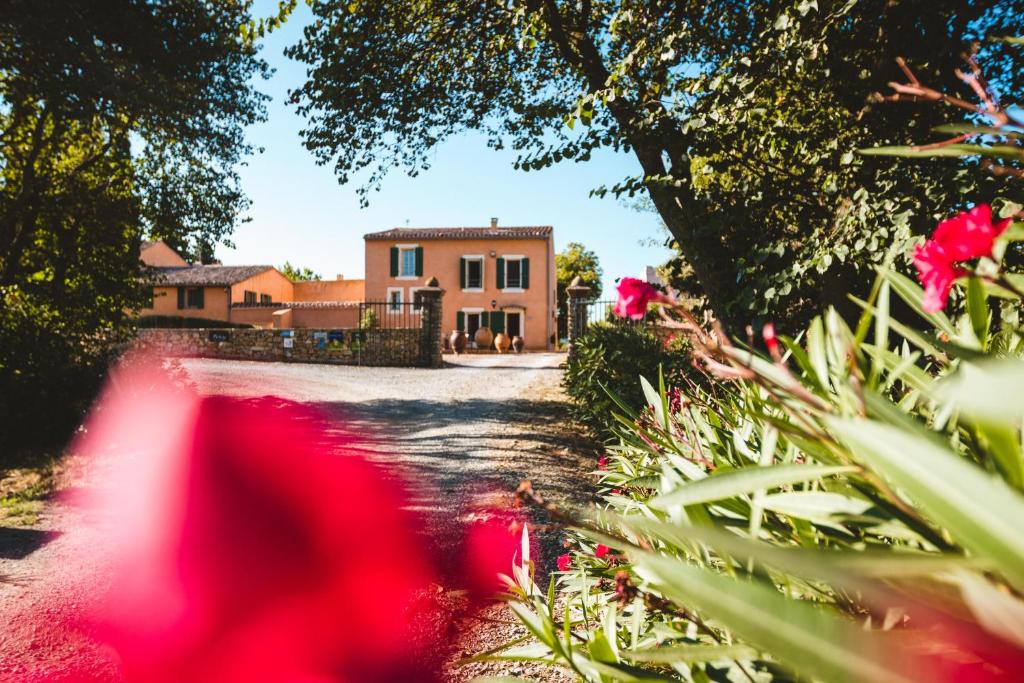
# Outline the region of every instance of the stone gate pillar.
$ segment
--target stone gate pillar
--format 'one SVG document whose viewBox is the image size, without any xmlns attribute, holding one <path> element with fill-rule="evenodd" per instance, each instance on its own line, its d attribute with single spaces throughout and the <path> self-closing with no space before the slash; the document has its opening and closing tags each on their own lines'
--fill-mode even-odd
<svg viewBox="0 0 1024 683">
<path fill-rule="evenodd" d="M 570 356 L 574 353 L 574 341 L 585 334 L 587 326 L 587 305 L 592 289 L 588 286 L 584 285 L 580 276 L 576 276 L 567 288 L 567 325 L 569 345 L 568 351 Z"/>
<path fill-rule="evenodd" d="M 442 299 L 445 290 L 439 287 L 439 283 L 436 277 L 431 277 L 425 282 L 425 286 L 417 290 L 415 294 L 420 304 L 421 332 L 420 349 L 421 353 L 419 365 L 423 367 L 430 367 L 434 368 L 443 366 L 442 353 L 443 336 L 442 321 Z"/>
</svg>

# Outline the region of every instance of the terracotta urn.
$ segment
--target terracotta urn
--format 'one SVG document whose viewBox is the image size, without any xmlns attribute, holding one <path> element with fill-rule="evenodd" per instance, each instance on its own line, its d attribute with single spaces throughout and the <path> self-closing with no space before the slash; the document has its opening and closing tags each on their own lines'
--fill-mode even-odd
<svg viewBox="0 0 1024 683">
<path fill-rule="evenodd" d="M 499 353 L 504 353 L 508 351 L 511 345 L 511 340 L 509 336 L 502 332 L 496 335 L 494 339 L 494 344 Z"/>
<path fill-rule="evenodd" d="M 455 354 L 460 354 L 466 349 L 467 339 L 465 333 L 461 330 L 453 330 L 450 335 L 449 340 L 450 345 Z"/>
<path fill-rule="evenodd" d="M 522 337 L 518 335 L 513 337 L 511 342 L 512 348 L 516 353 L 521 353 L 524 348 L 524 341 Z"/>
<path fill-rule="evenodd" d="M 475 332 L 474 340 L 478 348 L 482 348 L 484 349 L 489 348 L 493 340 L 493 335 L 491 331 L 488 327 L 481 327 Z"/>
</svg>

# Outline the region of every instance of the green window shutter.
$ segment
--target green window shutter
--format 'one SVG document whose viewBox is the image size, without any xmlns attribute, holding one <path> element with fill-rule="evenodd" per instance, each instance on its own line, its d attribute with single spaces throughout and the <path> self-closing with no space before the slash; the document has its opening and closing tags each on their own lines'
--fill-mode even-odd
<svg viewBox="0 0 1024 683">
<path fill-rule="evenodd" d="M 524 290 L 529 288 L 529 259 L 524 257 L 521 261 L 521 285 Z"/>
<path fill-rule="evenodd" d="M 204 296 L 205 294 L 205 288 L 198 288 L 198 308 L 202 310 L 205 306 Z"/>
<path fill-rule="evenodd" d="M 390 273 L 391 277 L 397 277 L 399 272 L 399 251 L 398 247 L 391 247 L 390 252 Z"/>
<path fill-rule="evenodd" d="M 495 311 L 490 314 L 491 330 L 495 335 L 505 331 L 505 313 L 500 311 Z"/>
<path fill-rule="evenodd" d="M 456 317 L 456 329 L 463 331 L 465 330 L 465 315 L 463 311 L 458 311 Z"/>
<path fill-rule="evenodd" d="M 424 270 L 424 250 L 421 246 L 415 248 L 415 275 L 418 277 L 422 277 Z"/>
<path fill-rule="evenodd" d="M 177 287 L 177 307 L 179 310 L 185 308 L 185 287 Z"/>
<path fill-rule="evenodd" d="M 460 258 L 460 280 L 459 278 L 460 285 L 460 289 L 466 289 L 466 258 Z"/>
<path fill-rule="evenodd" d="M 482 312 L 480 317 L 481 323 L 480 323 L 482 327 L 489 327 L 489 313 L 486 311 Z"/>
<path fill-rule="evenodd" d="M 504 258 L 498 258 L 496 268 L 496 285 L 498 289 L 504 289 L 505 285 L 505 262 Z"/>
</svg>

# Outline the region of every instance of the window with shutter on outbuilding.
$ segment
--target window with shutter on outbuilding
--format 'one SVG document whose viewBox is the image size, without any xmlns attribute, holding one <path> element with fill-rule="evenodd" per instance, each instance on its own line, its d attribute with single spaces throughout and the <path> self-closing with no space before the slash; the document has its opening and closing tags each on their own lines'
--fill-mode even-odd
<svg viewBox="0 0 1024 683">
<path fill-rule="evenodd" d="M 396 277 L 399 275 L 399 249 L 396 245 L 390 248 L 390 277 Z"/>
</svg>

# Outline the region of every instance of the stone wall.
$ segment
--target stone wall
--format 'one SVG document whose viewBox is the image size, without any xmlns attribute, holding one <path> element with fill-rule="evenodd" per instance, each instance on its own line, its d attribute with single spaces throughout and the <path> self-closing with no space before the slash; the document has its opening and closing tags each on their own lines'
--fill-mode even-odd
<svg viewBox="0 0 1024 683">
<path fill-rule="evenodd" d="M 261 329 L 139 329 L 138 334 L 141 347 L 169 356 L 343 364 L 352 365 L 411 366 L 433 365 L 441 348 L 423 350 L 424 334 L 420 328 L 402 329 L 342 329 L 326 330 L 304 329 L 281 330 Z"/>
</svg>

